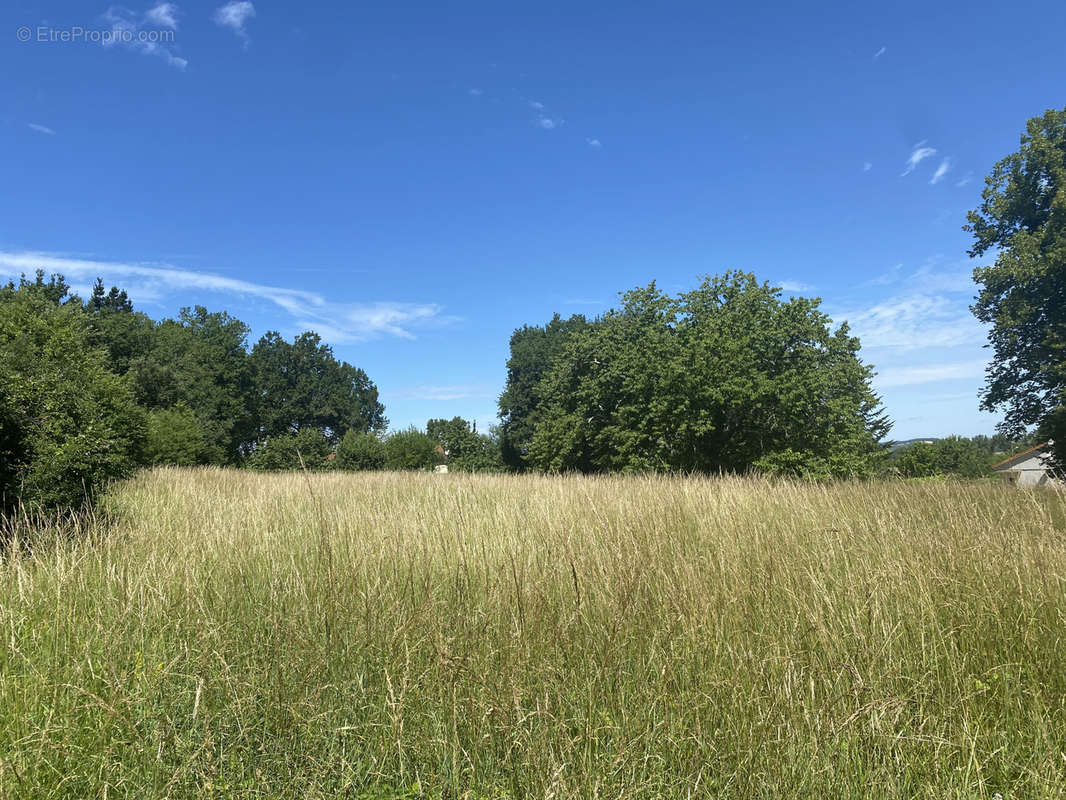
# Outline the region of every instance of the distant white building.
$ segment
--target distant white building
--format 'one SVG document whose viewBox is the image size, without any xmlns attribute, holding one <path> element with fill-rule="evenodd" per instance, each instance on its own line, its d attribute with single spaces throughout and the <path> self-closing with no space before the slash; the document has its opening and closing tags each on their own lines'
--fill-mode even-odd
<svg viewBox="0 0 1066 800">
<path fill-rule="evenodd" d="M 1054 475 L 1048 463 L 1049 458 L 1048 451 L 1050 442 L 1045 442 L 1015 455 L 994 465 L 992 469 L 1008 482 L 1021 487 L 1050 486 L 1062 487 L 1064 482 Z"/>
</svg>

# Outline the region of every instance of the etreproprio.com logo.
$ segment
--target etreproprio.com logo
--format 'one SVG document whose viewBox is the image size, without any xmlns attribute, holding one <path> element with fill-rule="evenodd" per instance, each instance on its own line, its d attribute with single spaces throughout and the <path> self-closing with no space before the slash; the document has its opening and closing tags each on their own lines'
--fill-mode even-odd
<svg viewBox="0 0 1066 800">
<path fill-rule="evenodd" d="M 174 30 L 144 30 L 125 27 L 97 28 L 86 28 L 78 25 L 66 28 L 59 28 L 48 26 L 22 26 L 16 29 L 16 38 L 19 42 L 46 43 L 82 43 L 103 45 L 141 43 L 174 43 Z"/>
</svg>

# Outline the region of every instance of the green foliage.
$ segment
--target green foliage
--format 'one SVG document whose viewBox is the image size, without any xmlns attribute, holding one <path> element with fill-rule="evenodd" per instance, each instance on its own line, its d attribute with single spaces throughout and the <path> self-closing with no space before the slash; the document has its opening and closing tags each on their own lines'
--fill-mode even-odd
<svg viewBox="0 0 1066 800">
<path fill-rule="evenodd" d="M 501 471 L 504 467 L 501 456 L 500 443 L 496 437 L 478 433 L 475 426 L 459 416 L 450 420 L 442 419 L 430 419 L 427 424 L 427 435 L 442 447 L 446 456 L 449 470 L 470 472 Z"/>
<path fill-rule="evenodd" d="M 972 312 L 991 327 L 989 338 L 994 353 L 981 406 L 987 410 L 1005 409 L 1001 431 L 1017 438 L 1029 428 L 1045 423 L 1066 404 L 1066 109 L 1047 111 L 1043 116 L 1029 119 L 1018 150 L 997 163 L 988 177 L 979 208 L 969 212 L 967 229 L 975 236 L 970 256 L 978 257 L 993 249 L 998 250 L 994 265 L 976 268 L 973 279 L 982 287 Z M 1056 451 L 1060 462 L 1066 465 L 1066 437 L 1060 437 Z"/>
<path fill-rule="evenodd" d="M 78 302 L 61 302 L 66 291 L 61 275 L 46 284 L 38 272 L 36 283 L 24 282 L 17 289 L 12 285 L 0 290 L 0 479 L 0 505 L 7 511 L 20 503 L 30 511 L 76 508 L 89 500 L 111 480 L 128 476 L 141 461 L 145 424 L 144 412 L 137 407 L 127 382 L 107 370 L 107 353 L 91 344 L 91 331 Z"/>
<path fill-rule="evenodd" d="M 385 467 L 391 470 L 420 470 L 429 469 L 444 462 L 443 448 L 425 433 L 412 426 L 406 429 L 392 433 L 385 440 Z"/>
<path fill-rule="evenodd" d="M 538 393 L 541 381 L 570 335 L 587 327 L 589 323 L 583 315 L 574 315 L 565 320 L 556 314 L 545 326 L 524 326 L 513 333 L 510 342 L 510 356 L 507 362 L 507 376 L 505 388 L 499 399 L 500 431 L 500 443 L 503 461 L 512 469 L 528 468 L 528 453 L 535 429 L 542 398 Z"/>
<path fill-rule="evenodd" d="M 539 470 L 593 472 L 663 470 L 740 472 L 756 467 L 787 474 L 866 475 L 875 470 L 884 453 L 878 442 L 889 426 L 869 385 L 871 370 L 858 359 L 859 343 L 842 324 L 834 333 L 816 301 L 798 297 L 782 302 L 778 290 L 743 272 L 705 279 L 698 289 L 671 299 L 652 286 L 624 294 L 622 308 L 569 333 L 533 393 L 532 436 L 525 461 Z"/>
<path fill-rule="evenodd" d="M 180 402 L 170 409 L 156 409 L 148 413 L 147 438 L 145 450 L 147 463 L 154 464 L 188 466 L 207 463 L 211 450 L 205 443 L 202 430 L 194 413 L 184 403 Z"/>
<path fill-rule="evenodd" d="M 106 348 L 109 354 L 109 368 L 118 375 L 128 374 L 132 361 L 152 350 L 154 323 L 146 314 L 135 312 L 126 292 L 113 287 L 105 293 L 102 281 L 98 279 L 90 299 L 84 306 L 91 324 L 93 342 Z"/>
<path fill-rule="evenodd" d="M 224 312 L 214 313 L 201 306 L 182 310 L 177 320 L 167 319 L 157 324 L 152 331 L 149 349 L 130 363 L 130 371 L 140 403 L 149 409 L 168 409 L 183 401 L 193 412 L 201 427 L 207 450 L 206 461 L 218 464 L 238 464 L 243 448 L 252 438 L 252 423 L 248 408 L 251 401 L 251 383 L 245 347 L 248 326 Z"/>
<path fill-rule="evenodd" d="M 275 332 L 268 332 L 254 347 L 249 359 L 255 400 L 256 432 L 257 437 L 274 437 L 306 427 L 317 427 L 334 443 L 338 443 L 349 429 L 363 433 L 384 431 L 387 424 L 377 390 L 364 371 L 336 359 L 317 334 L 309 332 L 301 334 L 290 345 Z"/>
<path fill-rule="evenodd" d="M 337 447 L 334 464 L 335 468 L 354 471 L 377 470 L 384 468 L 386 460 L 386 453 L 385 444 L 378 434 L 360 432 L 350 428 L 344 435 Z"/>
<path fill-rule="evenodd" d="M 930 444 L 919 442 L 902 449 L 895 456 L 892 465 L 901 476 L 915 478 L 942 476 L 952 476 L 968 478 L 988 477 L 994 457 L 988 453 L 981 443 L 963 437 L 951 436 L 937 441 Z"/>
<path fill-rule="evenodd" d="M 312 471 L 328 470 L 332 465 L 329 458 L 333 451 L 327 436 L 318 428 L 305 428 L 293 433 L 284 434 L 270 438 L 260 445 L 247 460 L 247 465 L 250 469 L 262 471 L 281 471 L 305 469 Z"/>
</svg>

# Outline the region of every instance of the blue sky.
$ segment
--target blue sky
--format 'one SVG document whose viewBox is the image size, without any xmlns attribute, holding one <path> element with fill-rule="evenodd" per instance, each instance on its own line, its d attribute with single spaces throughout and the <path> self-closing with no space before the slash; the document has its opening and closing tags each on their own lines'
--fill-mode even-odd
<svg viewBox="0 0 1066 800">
<path fill-rule="evenodd" d="M 394 427 L 457 414 L 492 423 L 512 329 L 560 314 L 603 312 L 623 290 L 655 280 L 670 293 L 693 287 L 701 274 L 744 268 L 795 293 L 820 296 L 835 321 L 848 319 L 874 367 L 897 437 L 991 432 L 997 418 L 977 411 L 986 335 L 967 310 L 974 292 L 963 222 L 993 162 L 1015 149 L 1026 119 L 1066 103 L 1066 71 L 1061 49 L 1066 7 L 1062 2 L 901 4 L 503 3 L 194 2 L 133 4 L 7 0 L 0 15 L 0 276 L 40 267 L 65 273 L 83 292 L 97 275 L 127 288 L 138 307 L 159 318 L 194 302 L 229 311 L 262 332 L 314 329 L 377 383 Z"/>
</svg>

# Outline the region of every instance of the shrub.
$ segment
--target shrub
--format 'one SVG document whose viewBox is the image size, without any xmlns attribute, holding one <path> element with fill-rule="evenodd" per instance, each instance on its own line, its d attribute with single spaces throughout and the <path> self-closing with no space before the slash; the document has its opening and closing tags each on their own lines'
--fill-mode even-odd
<svg viewBox="0 0 1066 800">
<path fill-rule="evenodd" d="M 105 350 L 90 345 L 91 332 L 78 304 L 61 305 L 31 286 L 0 288 L 0 509 L 6 512 L 19 505 L 32 512 L 77 508 L 89 501 L 111 480 L 128 476 L 142 462 L 146 420 L 126 381 L 108 370 Z"/>
<path fill-rule="evenodd" d="M 202 429 L 193 411 L 181 403 L 172 408 L 153 410 L 148 415 L 146 453 L 147 463 L 186 466 L 208 463 L 210 455 L 205 443 Z"/>
<path fill-rule="evenodd" d="M 386 468 L 396 470 L 428 469 L 444 461 L 443 449 L 430 437 L 425 433 L 412 426 L 406 430 L 398 431 L 390 435 L 385 441 Z"/>
<path fill-rule="evenodd" d="M 968 439 L 956 436 L 951 436 L 929 444 L 920 442 L 909 446 L 900 451 L 894 465 L 901 475 L 905 477 L 916 478 L 953 475 L 958 477 L 973 478 L 988 476 L 990 469 L 990 458 L 979 445 Z"/>
<path fill-rule="evenodd" d="M 328 469 L 332 449 L 325 434 L 317 428 L 304 428 L 295 433 L 272 437 L 257 447 L 255 451 L 248 459 L 247 466 L 251 469 L 263 471 L 280 471 L 306 469 L 316 471 Z"/>
<path fill-rule="evenodd" d="M 502 471 L 504 467 L 500 443 L 496 437 L 476 432 L 476 426 L 458 416 L 450 420 L 442 419 L 430 419 L 427 424 L 427 434 L 444 449 L 449 469 L 469 472 Z"/>
<path fill-rule="evenodd" d="M 346 433 L 337 447 L 334 465 L 337 469 L 358 471 L 367 470 L 378 470 L 384 468 L 386 461 L 386 450 L 384 442 L 377 435 L 359 432 L 351 429 Z"/>
</svg>

